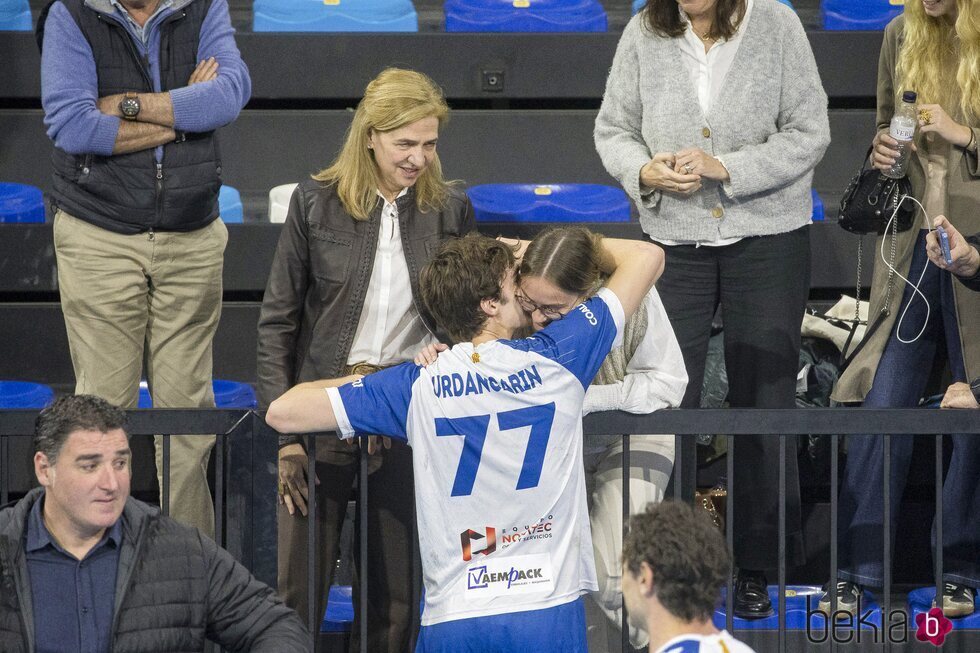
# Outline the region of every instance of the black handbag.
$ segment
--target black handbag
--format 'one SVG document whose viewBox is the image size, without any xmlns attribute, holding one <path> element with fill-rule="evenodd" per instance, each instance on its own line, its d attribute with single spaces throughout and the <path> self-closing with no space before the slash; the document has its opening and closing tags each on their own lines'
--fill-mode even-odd
<svg viewBox="0 0 980 653">
<path fill-rule="evenodd" d="M 911 185 L 907 177 L 892 179 L 883 175 L 878 169 L 868 167 L 872 148 L 869 148 L 861 168 L 848 185 L 841 200 L 838 213 L 838 224 L 847 231 L 858 234 L 884 234 L 889 221 L 895 212 L 895 223 L 889 231 L 902 232 L 911 229 L 916 211 L 915 203 L 903 201 L 906 196 L 911 196 Z"/>
</svg>

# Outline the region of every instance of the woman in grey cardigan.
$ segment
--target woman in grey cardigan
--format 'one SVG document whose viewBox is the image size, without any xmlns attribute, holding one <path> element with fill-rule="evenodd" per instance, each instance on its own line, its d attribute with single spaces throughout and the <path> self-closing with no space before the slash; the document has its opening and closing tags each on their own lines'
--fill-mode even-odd
<svg viewBox="0 0 980 653">
<path fill-rule="evenodd" d="M 827 101 L 805 33 L 795 12 L 775 0 L 650 0 L 626 27 L 618 47 L 595 128 L 595 143 L 605 166 L 636 202 L 644 232 L 667 251 L 666 271 L 657 286 L 680 342 L 690 380 L 682 407 L 698 407 L 712 318 L 719 304 L 723 309 L 730 404 L 736 407 L 793 408 L 802 319 L 809 290 L 809 236 L 811 175 L 829 143 Z M 735 614 L 748 619 L 772 614 L 763 571 L 776 565 L 778 440 L 745 435 L 737 439 L 734 484 L 736 589 Z M 787 446 L 787 554 L 790 565 L 804 560 L 795 446 Z"/>
</svg>

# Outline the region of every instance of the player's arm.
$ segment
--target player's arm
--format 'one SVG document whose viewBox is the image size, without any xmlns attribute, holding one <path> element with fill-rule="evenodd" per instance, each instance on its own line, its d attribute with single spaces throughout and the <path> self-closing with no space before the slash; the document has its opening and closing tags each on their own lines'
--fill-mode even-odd
<svg viewBox="0 0 980 653">
<path fill-rule="evenodd" d="M 266 423 L 280 433 L 303 433 L 336 430 L 337 420 L 331 403 L 324 388 L 339 387 L 362 377 L 358 375 L 351 375 L 343 378 L 307 382 L 296 385 L 271 403 L 266 413 Z"/>
<path fill-rule="evenodd" d="M 665 259 L 663 250 L 655 244 L 638 240 L 602 238 L 602 257 L 601 266 L 604 272 L 610 274 L 606 285 L 617 297 L 622 305 L 626 319 L 630 318 L 642 303 L 647 294 L 663 272 Z"/>
</svg>

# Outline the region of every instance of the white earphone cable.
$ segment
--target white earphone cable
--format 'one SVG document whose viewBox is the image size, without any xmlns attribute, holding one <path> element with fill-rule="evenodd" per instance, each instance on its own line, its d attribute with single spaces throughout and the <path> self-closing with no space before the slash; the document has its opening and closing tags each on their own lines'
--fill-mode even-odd
<svg viewBox="0 0 980 653">
<path fill-rule="evenodd" d="M 928 300 L 919 288 L 925 274 L 929 261 L 924 265 L 918 281 L 913 284 L 904 276 L 885 258 L 884 249 L 885 238 L 882 238 L 879 255 L 883 263 L 897 276 L 913 289 L 914 293 L 900 315 L 895 331 L 897 339 L 904 344 L 911 344 L 917 341 L 924 333 L 928 325 L 931 314 L 931 307 Z M 927 312 L 921 328 L 918 334 L 910 340 L 903 339 L 901 335 L 901 325 L 915 297 L 916 293 L 925 302 Z M 924 207 L 916 198 L 909 195 L 903 195 L 897 203 L 886 226 L 884 234 L 887 234 L 891 228 L 892 223 L 897 217 L 898 210 L 906 199 L 913 201 L 922 211 L 928 221 L 929 217 Z"/>
</svg>

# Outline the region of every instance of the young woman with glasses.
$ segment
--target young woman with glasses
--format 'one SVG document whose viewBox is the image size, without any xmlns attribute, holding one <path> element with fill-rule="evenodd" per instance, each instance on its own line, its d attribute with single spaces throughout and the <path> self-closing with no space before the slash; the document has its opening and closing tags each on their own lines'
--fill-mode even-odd
<svg viewBox="0 0 980 653">
<path fill-rule="evenodd" d="M 626 324 L 622 345 L 613 348 L 585 395 L 584 414 L 612 409 L 641 414 L 680 405 L 688 380 L 680 348 L 655 287 L 650 291 L 636 314 Z M 605 239 L 580 226 L 544 229 L 532 242 L 513 241 L 520 260 L 516 300 L 529 315 L 532 329 L 536 331 L 563 317 L 602 287 L 606 258 L 603 243 L 614 245 L 616 239 Z M 584 446 L 593 541 L 599 589 L 594 597 L 597 605 L 619 628 L 622 624 L 621 597 L 622 509 L 622 437 L 586 435 Z M 675 438 L 671 435 L 636 435 L 630 439 L 630 513 L 640 513 L 648 503 L 661 501 L 673 467 Z M 630 627 L 633 646 L 645 647 L 648 640 L 646 633 Z M 418 363 L 432 362 L 436 350 L 430 347 L 415 358 Z"/>
</svg>

